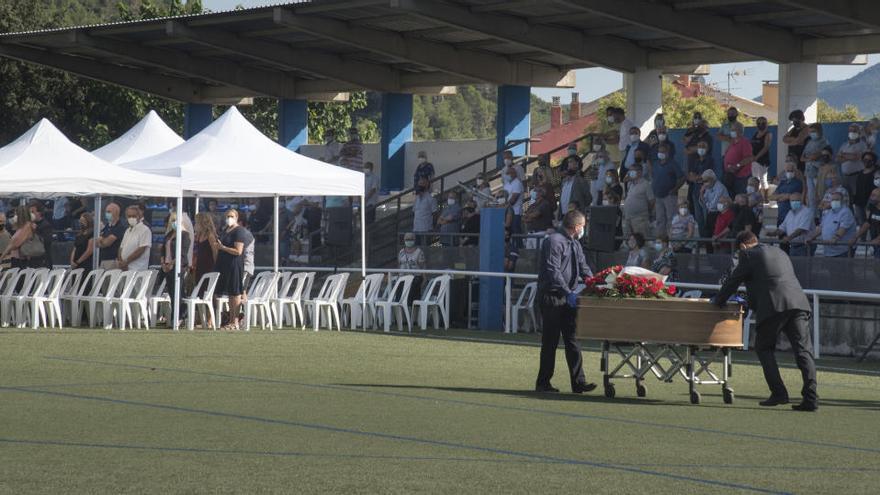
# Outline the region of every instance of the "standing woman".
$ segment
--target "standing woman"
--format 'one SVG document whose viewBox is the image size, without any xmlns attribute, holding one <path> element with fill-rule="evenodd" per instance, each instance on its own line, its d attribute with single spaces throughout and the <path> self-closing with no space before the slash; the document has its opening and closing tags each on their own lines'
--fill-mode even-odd
<svg viewBox="0 0 880 495">
<path fill-rule="evenodd" d="M 11 220 L 15 232 L 6 248 L 0 256 L 3 260 L 9 259 L 12 267 L 27 268 L 27 260 L 21 255 L 21 246 L 31 238 L 34 234 L 34 227 L 32 222 L 29 207 L 21 205 L 17 207 Z"/>
<path fill-rule="evenodd" d="M 752 177 L 756 177 L 759 180 L 761 193 L 766 197 L 769 187 L 768 178 L 767 180 L 770 163 L 770 158 L 769 153 L 772 140 L 772 135 L 768 127 L 768 123 L 766 117 L 759 117 L 756 121 L 757 130 L 751 139 L 752 153 L 754 157 L 754 161 L 752 164 Z"/>
<path fill-rule="evenodd" d="M 218 251 L 216 269 L 220 273 L 217 288 L 218 295 L 226 295 L 229 300 L 229 316 L 228 323 L 222 329 L 227 330 L 239 330 L 238 316 L 243 292 L 245 232 L 244 228 L 239 226 L 239 212 L 234 209 L 230 209 L 225 212 L 225 227 L 219 239 L 214 239 L 210 241 L 213 248 Z"/>
<path fill-rule="evenodd" d="M 196 222 L 195 227 L 194 261 L 193 266 L 194 276 L 196 281 L 200 280 L 204 274 L 214 271 L 218 254 L 218 250 L 214 241 L 218 239 L 212 215 L 209 213 L 198 213 L 195 218 Z"/>
<path fill-rule="evenodd" d="M 94 245 L 94 224 L 93 215 L 88 212 L 83 212 L 79 218 L 80 230 L 78 231 L 74 241 L 74 247 L 71 252 L 70 259 L 70 263 L 71 269 L 83 268 L 83 278 L 92 270 Z"/>
<path fill-rule="evenodd" d="M 183 321 L 186 317 L 186 306 L 183 305 L 182 297 L 183 289 L 185 285 L 185 276 L 188 270 L 189 263 L 187 258 L 191 242 L 191 236 L 189 232 L 185 230 L 181 230 L 182 239 L 181 248 L 181 256 L 180 287 L 181 289 L 180 294 L 175 294 L 175 269 L 177 238 L 176 234 L 177 228 L 177 220 L 175 212 L 171 212 L 166 222 L 166 230 L 162 254 L 160 258 L 160 264 L 162 272 L 161 276 L 165 277 L 166 287 L 170 301 L 174 301 L 176 297 L 180 302 L 180 306 L 179 319 Z"/>
</svg>

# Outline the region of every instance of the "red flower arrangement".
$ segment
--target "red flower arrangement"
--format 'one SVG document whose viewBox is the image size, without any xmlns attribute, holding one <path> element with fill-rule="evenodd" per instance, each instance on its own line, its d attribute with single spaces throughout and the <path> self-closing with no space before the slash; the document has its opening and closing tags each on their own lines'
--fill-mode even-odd
<svg viewBox="0 0 880 495">
<path fill-rule="evenodd" d="M 660 279 L 623 273 L 624 266 L 616 265 L 605 269 L 585 281 L 586 287 L 582 294 L 589 296 L 602 297 L 631 298 L 666 298 L 674 296 L 677 290 L 674 285 L 665 285 Z"/>
</svg>

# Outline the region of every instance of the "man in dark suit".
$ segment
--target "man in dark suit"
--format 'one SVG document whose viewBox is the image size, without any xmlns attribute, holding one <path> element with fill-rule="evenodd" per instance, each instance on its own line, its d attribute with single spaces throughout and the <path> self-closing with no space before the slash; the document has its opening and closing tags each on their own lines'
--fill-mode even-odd
<svg viewBox="0 0 880 495">
<path fill-rule="evenodd" d="M 542 244 L 537 297 L 540 303 L 543 326 L 539 373 L 536 382 L 535 390 L 541 392 L 560 392 L 549 382 L 554 374 L 556 355 L 560 334 L 563 339 L 571 386 L 573 393 L 582 393 L 592 391 L 597 385 L 585 381 L 581 348 L 576 339 L 577 294 L 573 291 L 587 278 L 593 275 L 587 264 L 579 241 L 583 237 L 586 226 L 585 216 L 580 211 L 574 210 L 566 213 L 560 230 L 550 235 Z"/>
<path fill-rule="evenodd" d="M 747 289 L 749 305 L 756 317 L 757 327 L 755 348 L 763 369 L 764 375 L 772 395 L 759 405 L 774 406 L 789 403 L 788 393 L 780 375 L 775 356 L 776 341 L 781 331 L 790 341 L 797 365 L 803 377 L 802 402 L 791 407 L 799 411 L 814 411 L 818 409 L 817 381 L 808 322 L 810 315 L 810 305 L 796 277 L 789 257 L 777 247 L 759 244 L 753 232 L 744 231 L 737 235 L 738 261 L 714 301 L 721 307 L 736 291 L 738 286 L 744 283 Z"/>
</svg>

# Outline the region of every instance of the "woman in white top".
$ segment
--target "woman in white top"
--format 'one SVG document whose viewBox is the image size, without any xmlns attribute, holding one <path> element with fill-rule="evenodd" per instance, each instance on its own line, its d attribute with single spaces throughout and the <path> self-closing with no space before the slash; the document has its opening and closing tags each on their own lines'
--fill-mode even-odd
<svg viewBox="0 0 880 495">
<path fill-rule="evenodd" d="M 398 252 L 398 268 L 402 270 L 422 270 L 426 268 L 426 260 L 424 252 L 416 244 L 416 238 L 414 232 L 407 232 L 404 237 L 404 247 Z M 408 303 L 410 306 L 414 300 L 421 296 L 423 277 L 421 274 L 415 274 L 409 294 Z"/>
</svg>

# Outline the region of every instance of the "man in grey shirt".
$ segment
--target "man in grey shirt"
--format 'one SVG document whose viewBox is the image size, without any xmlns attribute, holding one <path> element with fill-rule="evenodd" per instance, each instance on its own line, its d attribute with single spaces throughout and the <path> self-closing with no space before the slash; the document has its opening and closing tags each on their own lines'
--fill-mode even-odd
<svg viewBox="0 0 880 495">
<path fill-rule="evenodd" d="M 651 217 L 654 210 L 655 197 L 650 182 L 644 179 L 642 175 L 643 169 L 641 164 L 634 162 L 627 174 L 626 180 L 629 184 L 623 210 L 624 219 L 623 226 L 623 235 L 626 239 L 633 233 L 637 232 L 648 238 L 650 229 Z"/>
<path fill-rule="evenodd" d="M 858 175 L 865 168 L 861 160 L 861 155 L 868 149 L 866 144 L 861 138 L 859 124 L 852 123 L 848 129 L 848 140 L 840 148 L 837 155 L 837 159 L 840 164 L 840 170 L 842 178 L 842 185 L 848 190 L 850 197 L 855 194 Z"/>
<path fill-rule="evenodd" d="M 447 204 L 442 211 L 437 221 L 439 227 L 439 231 L 443 233 L 452 233 L 457 234 L 461 232 L 461 209 L 457 195 L 454 191 L 450 191 L 447 196 Z M 448 236 L 441 236 L 441 242 L 444 247 L 449 247 L 458 245 L 458 237 L 450 235 Z"/>
<path fill-rule="evenodd" d="M 413 205 L 413 212 L 414 216 L 413 223 L 413 232 L 416 233 L 419 245 L 425 245 L 428 243 L 424 233 L 430 232 L 433 227 L 433 213 L 436 208 L 436 202 L 429 189 L 427 179 L 421 178 L 416 188 L 416 192 L 415 201 Z"/>
</svg>

